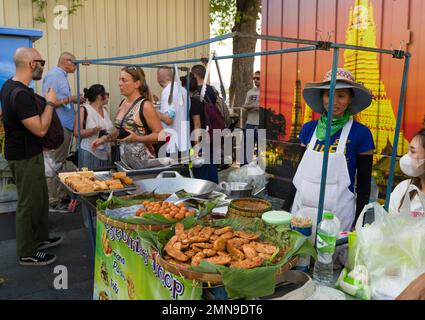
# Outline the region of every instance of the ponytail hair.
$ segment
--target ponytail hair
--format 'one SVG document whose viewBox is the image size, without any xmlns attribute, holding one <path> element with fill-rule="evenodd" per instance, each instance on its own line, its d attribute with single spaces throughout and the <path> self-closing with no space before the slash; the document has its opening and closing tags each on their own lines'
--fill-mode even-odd
<svg viewBox="0 0 425 320">
<path fill-rule="evenodd" d="M 84 89 L 84 98 L 86 98 L 90 103 L 94 103 L 92 102 L 96 101 L 97 97 L 100 96 L 105 99 L 106 91 L 103 85 L 99 84 L 94 84 L 96 85 L 92 85 L 89 89 L 85 88 Z"/>
</svg>

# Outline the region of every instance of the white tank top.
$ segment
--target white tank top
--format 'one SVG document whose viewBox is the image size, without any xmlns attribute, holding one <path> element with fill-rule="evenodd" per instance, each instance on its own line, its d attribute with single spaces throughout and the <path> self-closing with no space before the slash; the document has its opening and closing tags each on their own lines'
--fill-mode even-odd
<svg viewBox="0 0 425 320">
<path fill-rule="evenodd" d="M 86 125 L 86 129 L 94 128 L 98 126 L 110 133 L 113 131 L 114 127 L 109 115 L 108 111 L 104 107 L 104 118 L 89 104 L 87 103 L 83 106 L 85 106 L 87 113 Z M 91 153 L 98 158 L 102 160 L 107 160 L 110 152 L 110 143 L 106 143 L 102 148 L 102 146 L 94 151 L 92 150 L 91 145 L 94 140 L 98 138 L 98 134 L 85 138 L 81 139 L 81 148 Z"/>
</svg>

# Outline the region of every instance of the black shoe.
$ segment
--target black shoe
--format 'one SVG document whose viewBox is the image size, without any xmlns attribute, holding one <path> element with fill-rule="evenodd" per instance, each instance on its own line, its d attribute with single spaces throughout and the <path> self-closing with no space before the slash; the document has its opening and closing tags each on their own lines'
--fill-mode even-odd
<svg viewBox="0 0 425 320">
<path fill-rule="evenodd" d="M 59 245 L 62 241 L 63 240 L 62 237 L 54 237 L 56 238 L 51 238 L 47 240 L 43 241 L 38 244 L 38 250 L 42 250 Z"/>
<path fill-rule="evenodd" d="M 68 206 L 65 205 L 61 203 L 54 205 L 49 205 L 49 212 L 56 213 L 69 213 Z"/>
<path fill-rule="evenodd" d="M 20 257 L 18 262 L 22 265 L 27 266 L 45 266 L 51 264 L 56 261 L 56 256 L 54 255 L 38 251 L 32 256 L 24 257 Z"/>
</svg>

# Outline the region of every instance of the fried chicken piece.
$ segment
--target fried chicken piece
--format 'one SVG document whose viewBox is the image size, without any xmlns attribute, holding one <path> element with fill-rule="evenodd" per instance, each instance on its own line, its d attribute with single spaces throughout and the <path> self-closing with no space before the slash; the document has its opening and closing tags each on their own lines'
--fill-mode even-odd
<svg viewBox="0 0 425 320">
<path fill-rule="evenodd" d="M 260 253 L 263 253 L 272 255 L 278 248 L 275 246 L 270 244 L 266 244 L 262 243 L 254 242 L 255 250 Z"/>
<path fill-rule="evenodd" d="M 234 236 L 233 232 L 227 232 L 225 233 L 221 235 L 220 234 L 220 238 L 226 239 L 227 240 L 233 238 Z"/>
<path fill-rule="evenodd" d="M 199 233 L 202 229 L 202 226 L 200 225 L 196 225 L 196 226 L 192 228 L 187 231 L 188 235 L 188 237 L 193 237 L 199 234 Z"/>
<path fill-rule="evenodd" d="M 215 234 L 214 234 L 210 237 L 209 241 L 212 243 L 215 243 L 213 242 L 219 238 L 219 236 Z"/>
<path fill-rule="evenodd" d="M 208 257 L 212 257 L 216 255 L 217 253 L 217 251 L 210 249 L 205 249 L 202 251 L 205 256 Z"/>
<path fill-rule="evenodd" d="M 251 241 L 250 240 L 241 238 L 233 238 L 228 241 L 231 241 L 232 245 L 236 247 L 236 248 L 241 250 L 243 245 L 246 244 L 247 244 Z"/>
<path fill-rule="evenodd" d="M 237 260 L 244 260 L 245 258 L 245 256 L 241 250 L 237 249 L 233 243 L 232 242 L 233 239 L 227 241 L 226 248 L 232 259 Z"/>
<path fill-rule="evenodd" d="M 175 259 L 181 262 L 185 262 L 189 260 L 189 258 L 182 252 L 181 251 L 181 242 L 178 242 L 178 238 L 177 236 L 173 236 L 167 244 L 164 249 L 167 253 Z"/>
<path fill-rule="evenodd" d="M 213 246 L 212 244 L 208 243 L 194 243 L 191 245 L 192 249 L 195 248 L 207 249 L 211 249 Z"/>
<path fill-rule="evenodd" d="M 79 185 L 74 188 L 74 189 L 76 192 L 83 193 L 87 193 L 94 192 L 95 190 L 93 186 L 91 185 Z"/>
<path fill-rule="evenodd" d="M 217 251 L 224 251 L 226 248 L 227 240 L 221 237 L 216 240 L 215 240 L 213 245 L 213 249 Z"/>
<path fill-rule="evenodd" d="M 228 232 L 232 232 L 233 230 L 233 228 L 229 226 L 225 227 L 224 227 L 220 229 L 215 230 L 214 234 L 219 236 L 223 234 Z"/>
<path fill-rule="evenodd" d="M 192 250 L 188 250 L 184 252 L 184 253 L 189 259 L 196 255 L 196 252 Z"/>
<path fill-rule="evenodd" d="M 255 249 L 254 245 L 250 244 L 244 244 L 242 247 L 244 253 L 246 258 L 248 259 L 252 259 L 259 255 Z"/>
<path fill-rule="evenodd" d="M 175 235 L 177 236 L 180 241 L 182 237 L 182 236 L 185 232 L 185 230 L 184 225 L 180 223 L 176 223 L 175 228 Z"/>
<path fill-rule="evenodd" d="M 194 266 L 199 266 L 200 262 L 205 258 L 205 255 L 201 252 L 197 253 L 194 257 L 192 257 L 191 265 Z"/>
<path fill-rule="evenodd" d="M 199 236 L 201 237 L 210 239 L 208 238 L 210 238 L 212 234 L 214 234 L 215 229 L 210 227 L 205 227 L 200 231 Z"/>
<path fill-rule="evenodd" d="M 116 172 L 112 173 L 112 178 L 115 179 L 119 179 L 123 178 L 127 176 L 125 172 Z"/>
<path fill-rule="evenodd" d="M 218 265 L 225 265 L 229 264 L 231 260 L 230 256 L 226 255 L 228 256 L 221 255 L 217 255 L 206 259 L 206 261 L 207 261 L 213 264 Z"/>
<path fill-rule="evenodd" d="M 120 180 L 122 184 L 127 185 L 132 185 L 134 182 L 132 178 L 125 176 L 127 177 L 123 177 L 118 180 Z"/>
<path fill-rule="evenodd" d="M 263 264 L 264 260 L 264 259 L 259 256 L 256 257 L 252 259 L 247 259 L 240 261 L 231 262 L 230 267 L 233 268 L 246 269 L 250 269 L 261 266 Z"/>
<path fill-rule="evenodd" d="M 259 239 L 259 235 L 256 235 L 240 231 L 236 231 L 235 233 L 234 231 L 234 236 L 237 237 L 247 239 L 252 241 L 253 240 L 257 240 Z"/>
</svg>

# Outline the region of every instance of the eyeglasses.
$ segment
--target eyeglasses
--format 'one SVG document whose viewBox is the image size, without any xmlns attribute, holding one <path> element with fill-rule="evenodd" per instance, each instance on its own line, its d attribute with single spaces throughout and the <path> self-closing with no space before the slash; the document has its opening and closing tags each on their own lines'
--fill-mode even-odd
<svg viewBox="0 0 425 320">
<path fill-rule="evenodd" d="M 46 62 L 45 60 L 34 60 L 32 61 L 40 63 L 40 65 L 44 67 Z"/>
<path fill-rule="evenodd" d="M 260 80 L 260 77 L 253 77 L 253 80 Z"/>
</svg>

